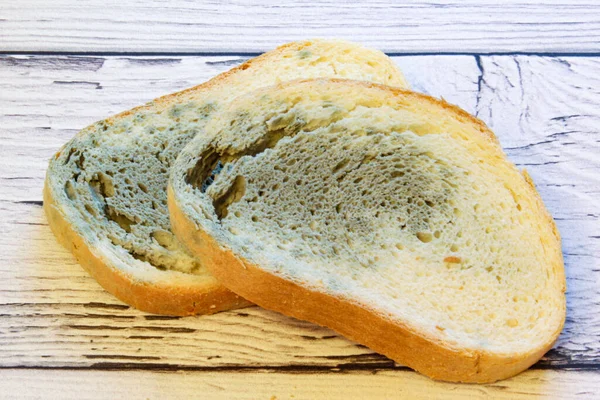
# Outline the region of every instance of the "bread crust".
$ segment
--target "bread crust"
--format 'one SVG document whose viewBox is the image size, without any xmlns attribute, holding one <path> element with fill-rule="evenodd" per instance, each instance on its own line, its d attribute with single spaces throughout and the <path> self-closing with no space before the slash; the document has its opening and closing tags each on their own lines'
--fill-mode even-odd
<svg viewBox="0 0 600 400">
<path fill-rule="evenodd" d="M 198 91 L 202 91 L 218 85 L 225 81 L 231 76 L 241 71 L 251 68 L 260 68 L 261 64 L 267 62 L 272 58 L 276 58 L 287 50 L 291 48 L 301 49 L 312 44 L 310 40 L 307 41 L 293 42 L 282 45 L 273 50 L 250 59 L 239 65 L 227 71 L 222 73 L 206 82 L 180 91 L 156 98 L 147 104 L 132 108 L 103 120 L 110 124 L 121 118 L 134 114 L 140 111 L 154 107 L 156 111 L 161 111 L 165 110 L 170 106 L 179 98 L 191 93 Z M 393 69 L 398 72 L 397 78 L 404 87 L 409 87 L 404 77 L 390 59 L 382 59 Z M 85 133 L 82 130 L 80 134 Z"/>
<path fill-rule="evenodd" d="M 201 314 L 210 314 L 231 309 L 246 307 L 253 304 L 230 291 L 216 281 L 208 285 L 205 281 L 195 280 L 193 274 L 184 280 L 175 278 L 179 273 L 165 270 L 159 281 L 146 280 L 143 273 L 136 275 L 125 273 L 118 268 L 114 261 L 104 255 L 97 254 L 84 238 L 75 231 L 60 208 L 49 183 L 49 172 L 44 182 L 43 197 L 43 207 L 50 226 L 59 243 L 71 252 L 86 271 L 106 290 L 122 301 L 142 311 L 155 314 L 182 316 Z M 157 111 L 163 110 L 175 100 L 186 93 L 205 90 L 217 85 L 240 70 L 248 69 L 252 64 L 261 62 L 265 57 L 271 57 L 272 53 L 254 58 L 204 83 L 191 88 L 155 99 L 153 103 L 158 104 Z M 123 112 L 105 120 L 111 124 L 119 119 L 151 107 L 148 103 Z M 282 46 L 273 52 L 281 53 L 286 46 Z M 77 134 L 86 135 L 85 129 Z"/>
<path fill-rule="evenodd" d="M 563 328 L 566 303 L 562 304 L 563 320 L 545 343 L 527 352 L 505 354 L 461 348 L 408 326 L 402 325 L 366 306 L 341 298 L 310 289 L 266 271 L 257 265 L 235 254 L 229 249 L 223 247 L 184 213 L 170 183 L 168 191 L 168 203 L 173 232 L 194 254 L 204 254 L 209 269 L 217 279 L 233 291 L 265 308 L 331 328 L 343 335 L 416 370 L 433 379 L 453 382 L 486 383 L 508 378 L 526 369 L 536 362 L 553 346 Z M 547 262 L 555 272 L 558 286 L 565 293 L 565 280 L 559 236 L 554 222 L 527 174 L 523 173 L 524 178 L 540 211 L 541 222 L 552 226 L 552 237 L 542 237 L 549 249 Z M 400 94 L 412 101 L 425 101 L 451 111 L 460 119 L 476 126 L 484 139 L 494 144 L 501 151 L 498 140 L 485 124 L 459 108 L 444 101 L 408 91 L 374 84 L 345 81 L 349 85 L 360 85 L 383 88 L 393 94 Z M 343 82 L 336 78 L 329 81 Z"/>
<path fill-rule="evenodd" d="M 178 206 L 169 186 L 169 207 L 173 230 L 177 237 L 196 254 L 203 254 L 212 274 L 230 289 L 260 306 L 303 320 L 309 321 L 332 329 L 350 339 L 358 342 L 433 379 L 446 381 L 472 383 L 487 383 L 511 377 L 528 368 L 543 356 L 553 345 L 562 327 L 553 339 L 538 349 L 526 354 L 502 356 L 482 351 L 469 351 L 453 348 L 447 344 L 393 322 L 369 309 L 324 293 L 314 291 L 265 271 L 258 266 L 237 256 L 230 250 L 222 249 L 214 239 L 188 219 Z"/>
<path fill-rule="evenodd" d="M 62 210 L 50 181 L 50 168 L 44 183 L 44 210 L 51 228 L 60 243 L 74 254 L 83 267 L 109 292 L 121 300 L 143 311 L 151 313 L 181 316 L 197 314 L 209 314 L 225 310 L 248 306 L 252 304 L 224 287 L 215 279 L 208 280 L 206 276 L 199 278 L 194 275 L 171 271 L 153 271 L 152 277 L 143 271 L 132 274 L 120 269 L 117 262 L 94 247 L 70 225 L 68 215 Z M 120 119 L 144 110 L 164 111 L 175 102 L 194 92 L 201 92 L 218 86 L 227 81 L 229 77 L 249 68 L 261 68 L 261 65 L 278 58 L 288 49 L 299 50 L 314 43 L 310 41 L 302 41 L 285 44 L 272 51 L 251 59 L 236 67 L 202 84 L 158 98 L 147 104 L 120 113 L 104 120 L 107 124 L 113 124 Z M 382 57 L 382 62 L 386 62 L 391 69 L 399 72 L 395 78 L 402 84 L 406 84 L 402 75 L 389 59 Z M 80 136 L 88 134 L 85 128 L 76 135 Z"/>
<path fill-rule="evenodd" d="M 84 238 L 76 232 L 68 222 L 52 196 L 52 192 L 46 184 L 43 191 L 44 205 L 44 210 L 50 226 L 59 243 L 73 253 L 80 264 L 102 287 L 122 301 L 138 309 L 149 313 L 180 316 L 199 314 L 209 314 L 230 309 L 245 307 L 253 304 L 233 293 L 217 282 L 208 283 L 204 280 L 196 280 L 187 278 L 183 281 L 176 276 L 183 273 L 171 272 L 165 272 L 162 280 L 158 282 L 149 282 L 119 270 L 110 259 L 101 254 L 97 254 Z"/>
</svg>

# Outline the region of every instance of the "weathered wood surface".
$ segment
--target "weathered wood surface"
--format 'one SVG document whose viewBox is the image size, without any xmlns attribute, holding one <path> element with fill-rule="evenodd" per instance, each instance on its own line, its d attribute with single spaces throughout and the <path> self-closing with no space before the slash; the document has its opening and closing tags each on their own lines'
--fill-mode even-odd
<svg viewBox="0 0 600 400">
<path fill-rule="evenodd" d="M 598 129 L 600 118 L 600 78 L 600 58 L 482 57 L 479 63 L 482 73 L 476 113 L 498 134 L 503 146 L 511 159 L 530 172 L 546 204 L 556 221 L 562 237 L 567 279 L 567 321 L 563 332 L 552 354 L 562 354 L 565 358 L 556 364 L 592 365 L 600 363 L 600 135 Z"/>
<path fill-rule="evenodd" d="M 361 371 L 349 373 L 337 372 L 325 374 L 246 371 L 181 371 L 166 373 L 150 371 L 134 371 L 125 373 L 121 371 L 37 370 L 21 370 L 4 370 L 0 382 L 0 393 L 18 393 L 20 399 L 42 399 L 53 398 L 82 400 L 99 398 L 114 399 L 161 399 L 166 398 L 181 399 L 196 398 L 288 400 L 321 399 L 430 399 L 485 398 L 511 400 L 517 398 L 533 399 L 546 398 L 571 398 L 592 399 L 597 396 L 598 384 L 598 374 L 583 371 L 576 375 L 565 371 L 527 371 L 512 379 L 488 385 L 469 385 L 435 382 L 409 371 Z"/>
<path fill-rule="evenodd" d="M 449 385 L 432 382 L 323 328 L 254 307 L 205 317 L 173 318 L 148 315 L 127 307 L 102 290 L 53 239 L 41 210 L 41 189 L 48 157 L 79 129 L 96 120 L 159 96 L 200 82 L 240 62 L 243 57 L 231 56 L 210 57 L 54 56 L 0 56 L 0 370 L 0 393 L 21 393 L 15 385 L 24 381 L 32 397 L 60 387 L 76 390 L 81 382 L 103 386 L 110 393 L 160 396 L 163 382 L 183 398 L 197 390 L 215 395 L 234 392 L 232 397 L 277 398 L 326 396 L 335 387 L 339 394 L 353 394 L 437 396 L 490 394 L 511 397 L 517 392 L 556 395 L 595 393 L 600 381 L 600 250 L 600 138 L 596 130 L 600 119 L 600 60 L 592 57 L 478 56 L 412 56 L 394 57 L 416 90 L 440 96 L 483 118 L 495 130 L 512 161 L 530 171 L 562 234 L 568 281 L 568 320 L 556 347 L 528 373 L 496 385 L 474 386 Z M 139 370 L 123 377 L 122 370 Z"/>
<path fill-rule="evenodd" d="M 101 0 L 75 2 L 67 0 L 22 0 L 13 2 L 4 1 L 0 8 L 0 51 L 30 51 L 195 52 L 251 52 L 264 51 L 284 42 L 312 37 L 339 37 L 361 42 L 388 52 L 414 53 L 461 52 L 481 53 L 500 52 L 599 52 L 600 28 L 600 3 L 593 0 L 479 0 L 475 1 L 447 0 L 428 2 L 415 0 L 400 2 L 373 0 L 350 2 L 331 0 L 292 2 L 277 2 L 250 0 L 197 2 L 185 0 L 172 0 L 167 3 L 156 0 L 135 0 L 131 1 Z"/>
</svg>

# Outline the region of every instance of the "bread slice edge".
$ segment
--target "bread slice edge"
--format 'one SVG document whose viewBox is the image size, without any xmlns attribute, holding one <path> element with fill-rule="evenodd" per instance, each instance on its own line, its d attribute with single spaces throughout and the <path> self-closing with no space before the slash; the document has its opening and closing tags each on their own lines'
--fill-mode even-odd
<svg viewBox="0 0 600 400">
<path fill-rule="evenodd" d="M 174 271 L 159 271 L 152 277 L 157 279 L 144 279 L 119 269 L 115 262 L 105 255 L 94 252 L 88 241 L 73 228 L 55 200 L 53 193 L 46 178 L 43 191 L 43 208 L 50 227 L 58 242 L 75 256 L 80 265 L 107 291 L 122 301 L 142 311 L 155 314 L 182 316 L 198 314 L 210 314 L 231 309 L 246 307 L 253 304 L 232 292 L 216 281 L 207 282 L 204 277 L 197 277 Z"/>
<path fill-rule="evenodd" d="M 308 289 L 288 280 L 265 271 L 258 266 L 236 255 L 230 249 L 224 249 L 208 234 L 187 217 L 178 206 L 171 187 L 168 188 L 169 208 L 173 231 L 182 242 L 195 253 L 205 255 L 211 273 L 233 291 L 264 308 L 330 328 L 348 338 L 362 344 L 435 380 L 471 383 L 487 383 L 509 378 L 528 368 L 541 358 L 553 345 L 562 328 L 554 335 L 552 340 L 540 347 L 525 354 L 500 355 L 487 352 L 453 348 L 440 341 L 389 320 L 368 309 L 328 294 Z M 391 341 L 385 337 L 398 338 Z M 340 314 L 345 317 L 340 321 Z"/>
<path fill-rule="evenodd" d="M 564 318 L 544 343 L 524 352 L 501 354 L 480 349 L 469 349 L 457 347 L 405 325 L 401 325 L 365 307 L 322 292 L 315 291 L 268 272 L 220 244 L 207 232 L 185 213 L 171 182 L 168 188 L 168 205 L 173 232 L 193 253 L 205 255 L 208 267 L 213 275 L 230 289 L 262 307 L 331 328 L 341 334 L 414 369 L 434 379 L 455 382 L 482 383 L 492 382 L 511 377 L 528 368 L 541 358 L 555 343 L 564 325 Z M 500 148 L 500 144 L 495 136 L 484 123 L 461 109 L 442 100 L 396 88 L 390 88 L 391 91 L 405 92 L 454 112 L 460 117 L 476 125 L 481 136 Z M 560 238 L 555 223 L 544 205 L 527 172 L 523 171 L 522 176 L 536 201 L 544 222 L 549 224 L 560 249 Z M 565 278 L 561 253 L 559 258 L 548 260 L 549 268 L 557 270 L 563 293 L 565 289 Z M 382 86 L 371 83 L 358 82 L 350 84 L 370 86 Z M 562 315 L 567 310 L 563 301 Z"/>
</svg>

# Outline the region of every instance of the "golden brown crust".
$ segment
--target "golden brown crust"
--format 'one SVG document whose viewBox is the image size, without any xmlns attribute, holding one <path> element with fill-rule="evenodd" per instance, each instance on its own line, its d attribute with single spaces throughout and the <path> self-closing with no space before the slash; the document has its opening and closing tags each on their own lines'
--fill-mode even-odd
<svg viewBox="0 0 600 400">
<path fill-rule="evenodd" d="M 549 225 L 552 230 L 552 236 L 546 239 L 549 243 L 544 247 L 552 249 L 555 248 L 561 249 L 561 237 L 555 222 L 551 215 L 545 206 L 541 197 L 531 177 L 527 171 L 524 168 L 521 173 L 524 179 L 532 193 L 538 209 L 542 213 L 543 222 Z M 554 254 L 547 255 L 549 265 L 553 266 L 553 272 L 559 285 L 562 293 L 566 293 L 566 277 L 564 267 L 564 261 L 562 251 L 559 251 Z M 558 329 L 556 333 L 557 338 L 564 326 L 564 319 L 563 322 Z M 563 304 L 563 314 L 566 314 L 566 304 Z"/>
<path fill-rule="evenodd" d="M 124 302 L 142 311 L 158 314 L 181 316 L 200 314 L 210 314 L 231 309 L 246 307 L 252 304 L 218 283 L 207 289 L 206 283 L 196 281 L 173 283 L 166 274 L 177 274 L 165 272 L 164 282 L 151 283 L 119 270 L 110 259 L 95 254 L 81 235 L 73 229 L 56 203 L 47 176 L 44 188 L 44 208 L 50 227 L 60 243 L 75 255 L 78 261 L 87 272 L 98 281 L 103 288 Z M 242 64 L 200 85 L 155 99 L 153 103 L 166 106 L 170 102 L 186 93 L 205 90 L 217 85 L 231 75 L 248 68 L 253 64 L 266 57 L 262 55 Z M 106 123 L 111 124 L 120 119 L 153 106 L 147 104 L 123 112 L 106 119 Z M 280 48 L 275 52 L 280 52 L 284 49 Z M 78 134 L 85 134 L 85 129 Z M 62 148 L 56 153 L 60 154 Z M 161 107 L 156 107 L 159 112 Z"/>
<path fill-rule="evenodd" d="M 290 43 L 279 47 L 271 52 L 265 53 L 249 60 L 227 71 L 220 74 L 214 78 L 201 84 L 173 93 L 159 97 L 146 104 L 124 111 L 103 120 L 106 124 L 110 125 L 120 119 L 154 107 L 157 112 L 164 110 L 177 99 L 188 93 L 207 90 L 218 85 L 223 81 L 242 70 L 245 70 L 264 61 L 265 58 L 269 58 L 277 55 L 293 45 L 299 45 L 302 43 Z M 84 129 L 77 134 L 84 134 L 86 129 Z"/>
<path fill-rule="evenodd" d="M 286 50 L 293 48 L 300 50 L 313 43 L 309 40 L 305 41 L 293 42 L 282 45 L 271 51 L 248 60 L 234 68 L 222 73 L 206 82 L 183 90 L 154 99 L 148 104 L 139 106 L 115 115 L 104 120 L 106 123 L 111 124 L 117 119 L 131 115 L 154 106 L 157 111 L 161 110 L 160 105 L 168 106 L 173 104 L 173 100 L 192 92 L 203 91 L 211 88 L 220 84 L 231 76 L 241 71 L 253 68 L 260 68 L 260 65 L 272 58 L 276 58 Z M 386 60 L 392 69 L 398 69 L 388 58 Z M 402 78 L 402 82 L 406 87 L 407 84 L 400 72 L 398 78 Z"/>
<path fill-rule="evenodd" d="M 220 247 L 212 237 L 196 227 L 179 208 L 169 187 L 169 208 L 174 234 L 196 254 L 203 254 L 213 275 L 233 291 L 265 308 L 331 328 L 341 334 L 418 371 L 434 379 L 448 381 L 478 383 L 492 382 L 511 377 L 528 368 L 538 360 L 552 347 L 554 340 L 540 348 L 527 354 L 511 355 L 505 357 L 481 351 L 471 352 L 453 348 L 439 341 L 428 339 L 424 335 L 397 324 L 363 307 L 324 293 L 313 291 L 270 273 Z"/>
<path fill-rule="evenodd" d="M 231 250 L 221 247 L 216 240 L 189 219 L 178 204 L 171 185 L 169 185 L 168 202 L 173 232 L 194 254 L 203 254 L 208 267 L 215 277 L 233 291 L 261 306 L 291 316 L 331 328 L 345 336 L 418 371 L 434 379 L 459 382 L 484 383 L 509 378 L 528 368 L 538 360 L 552 347 L 562 328 L 562 323 L 544 344 L 526 353 L 504 355 L 480 350 L 471 350 L 455 347 L 449 343 L 393 321 L 363 305 L 310 289 L 266 271 L 259 266 L 235 255 Z M 381 88 L 395 95 L 399 94 L 408 101 L 426 102 L 452 112 L 462 122 L 470 124 L 501 153 L 501 149 L 495 136 L 484 123 L 457 107 L 431 97 L 401 89 L 391 88 L 375 84 L 343 81 L 347 84 Z M 534 198 L 540 211 L 554 227 L 554 238 L 543 238 L 549 242 L 549 263 L 564 283 L 562 255 L 557 256 L 554 250 L 560 247 L 560 240 L 553 221 L 542 202 L 529 177 L 525 174 L 525 180 L 533 190 Z M 566 308 L 563 302 L 563 314 Z"/>
<path fill-rule="evenodd" d="M 425 102 L 432 106 L 437 106 L 446 111 L 451 112 L 454 118 L 462 123 L 467 123 L 476 127 L 479 132 L 488 140 L 500 148 L 500 143 L 495 135 L 487 126 L 483 121 L 473 116 L 461 108 L 453 104 L 447 102 L 443 99 L 438 99 L 425 94 L 415 92 L 407 88 L 393 87 L 371 82 L 355 81 L 346 79 L 334 78 L 323 78 L 319 80 L 342 83 L 349 85 L 381 89 L 387 92 L 393 96 L 400 96 L 412 102 Z M 283 82 L 279 86 L 286 86 L 292 84 L 291 82 Z M 302 80 L 306 82 L 314 81 L 314 79 Z"/>
<path fill-rule="evenodd" d="M 166 279 L 164 283 L 151 283 L 143 281 L 116 268 L 111 261 L 93 252 L 84 238 L 77 233 L 67 221 L 57 205 L 47 184 L 46 180 L 43 205 L 50 227 L 60 243 L 74 254 L 78 261 L 87 272 L 93 277 L 109 292 L 126 303 L 146 312 L 158 314 L 182 316 L 197 314 L 209 314 L 225 310 L 248 306 L 252 304 L 218 284 L 207 287 L 206 282 L 192 281 L 182 284 L 174 284 Z"/>
</svg>

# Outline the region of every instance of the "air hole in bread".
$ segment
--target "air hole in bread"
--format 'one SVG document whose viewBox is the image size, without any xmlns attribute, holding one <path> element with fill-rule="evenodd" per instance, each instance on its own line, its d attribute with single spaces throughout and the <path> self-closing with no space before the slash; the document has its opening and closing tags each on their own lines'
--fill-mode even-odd
<svg viewBox="0 0 600 400">
<path fill-rule="evenodd" d="M 246 189 L 246 179 L 242 176 L 237 176 L 233 181 L 230 187 L 221 195 L 213 200 L 213 206 L 215 210 L 216 216 L 220 219 L 227 217 L 228 213 L 228 207 L 232 204 L 242 199 L 245 193 Z"/>
<path fill-rule="evenodd" d="M 82 152 L 76 160 L 75 159 L 75 164 L 79 169 L 83 170 L 84 168 L 85 157 L 83 153 Z"/>
<path fill-rule="evenodd" d="M 105 213 L 108 219 L 118 224 L 125 232 L 130 233 L 132 229 L 131 227 L 136 224 L 136 221 L 122 213 L 120 213 L 110 206 L 105 206 Z"/>
<path fill-rule="evenodd" d="M 517 327 L 519 324 L 518 320 L 514 318 L 513 318 L 506 320 L 506 324 L 510 327 Z"/>
<path fill-rule="evenodd" d="M 427 232 L 417 232 L 416 235 L 419 240 L 424 243 L 428 243 L 431 242 L 433 237 L 431 233 Z"/>
<path fill-rule="evenodd" d="M 76 196 L 76 192 L 73 186 L 73 184 L 71 180 L 68 180 L 65 184 L 65 189 L 64 187 L 65 195 L 66 193 L 68 199 L 72 201 L 75 200 Z"/>
<path fill-rule="evenodd" d="M 142 183 L 138 183 L 138 187 L 145 193 L 148 193 L 148 189 L 146 185 Z"/>
<path fill-rule="evenodd" d="M 144 262 L 145 262 L 152 265 L 159 270 L 160 270 L 164 271 L 168 269 L 166 266 L 155 262 L 152 262 L 146 255 L 139 253 L 131 251 L 130 252 L 131 256 L 137 260 Z"/>
<path fill-rule="evenodd" d="M 94 216 L 97 216 L 97 212 L 96 211 L 93 207 L 88 204 L 85 204 L 84 207 L 86 211 L 90 214 Z"/>
<path fill-rule="evenodd" d="M 462 261 L 463 260 L 459 257 L 451 256 L 447 256 L 449 257 L 445 257 L 443 261 L 446 263 L 455 264 L 460 264 Z"/>
<path fill-rule="evenodd" d="M 215 149 L 211 147 L 201 156 L 195 166 L 187 171 L 185 179 L 188 184 L 200 189 L 202 193 L 206 192 L 207 188 L 211 185 L 218 174 L 222 170 L 223 164 L 220 159 L 220 155 Z"/>
<path fill-rule="evenodd" d="M 267 122 L 268 133 L 262 136 L 257 140 L 242 151 L 234 155 L 227 155 L 221 154 L 213 147 L 209 147 L 199 159 L 195 166 L 187 171 L 185 182 L 200 189 L 202 193 L 206 193 L 207 189 L 214 181 L 227 163 L 234 162 L 244 156 L 250 156 L 255 157 L 267 150 L 276 146 L 279 141 L 285 137 L 295 135 L 306 123 L 293 112 L 289 112 L 276 116 Z M 247 114 L 242 112 L 239 119 L 231 119 L 230 126 L 249 124 Z M 297 160 L 292 158 L 286 163 L 291 166 L 295 164 Z M 279 167 L 285 170 L 285 167 Z"/>
<path fill-rule="evenodd" d="M 346 166 L 350 161 L 349 159 L 345 159 L 341 161 L 333 168 L 332 173 L 334 174 L 336 173 Z"/>
<path fill-rule="evenodd" d="M 155 239 L 159 245 L 169 250 L 173 251 L 178 249 L 178 246 L 176 240 L 173 235 L 173 234 L 167 231 L 162 230 L 158 230 L 151 233 L 151 237 Z"/>
<path fill-rule="evenodd" d="M 222 171 L 223 167 L 221 160 L 217 160 L 216 164 L 209 175 L 202 183 L 201 190 L 202 192 L 206 192 L 207 188 L 213 183 L 219 173 Z"/>
<path fill-rule="evenodd" d="M 111 178 L 107 175 L 101 172 L 98 172 L 90 179 L 89 184 L 92 189 L 98 194 L 105 198 L 109 198 L 114 196 L 115 191 L 113 183 Z"/>
<path fill-rule="evenodd" d="M 78 150 L 74 148 L 70 148 L 69 152 L 66 158 L 64 163 L 65 165 L 69 163 L 71 159 L 71 158 L 77 151 Z"/>
</svg>

